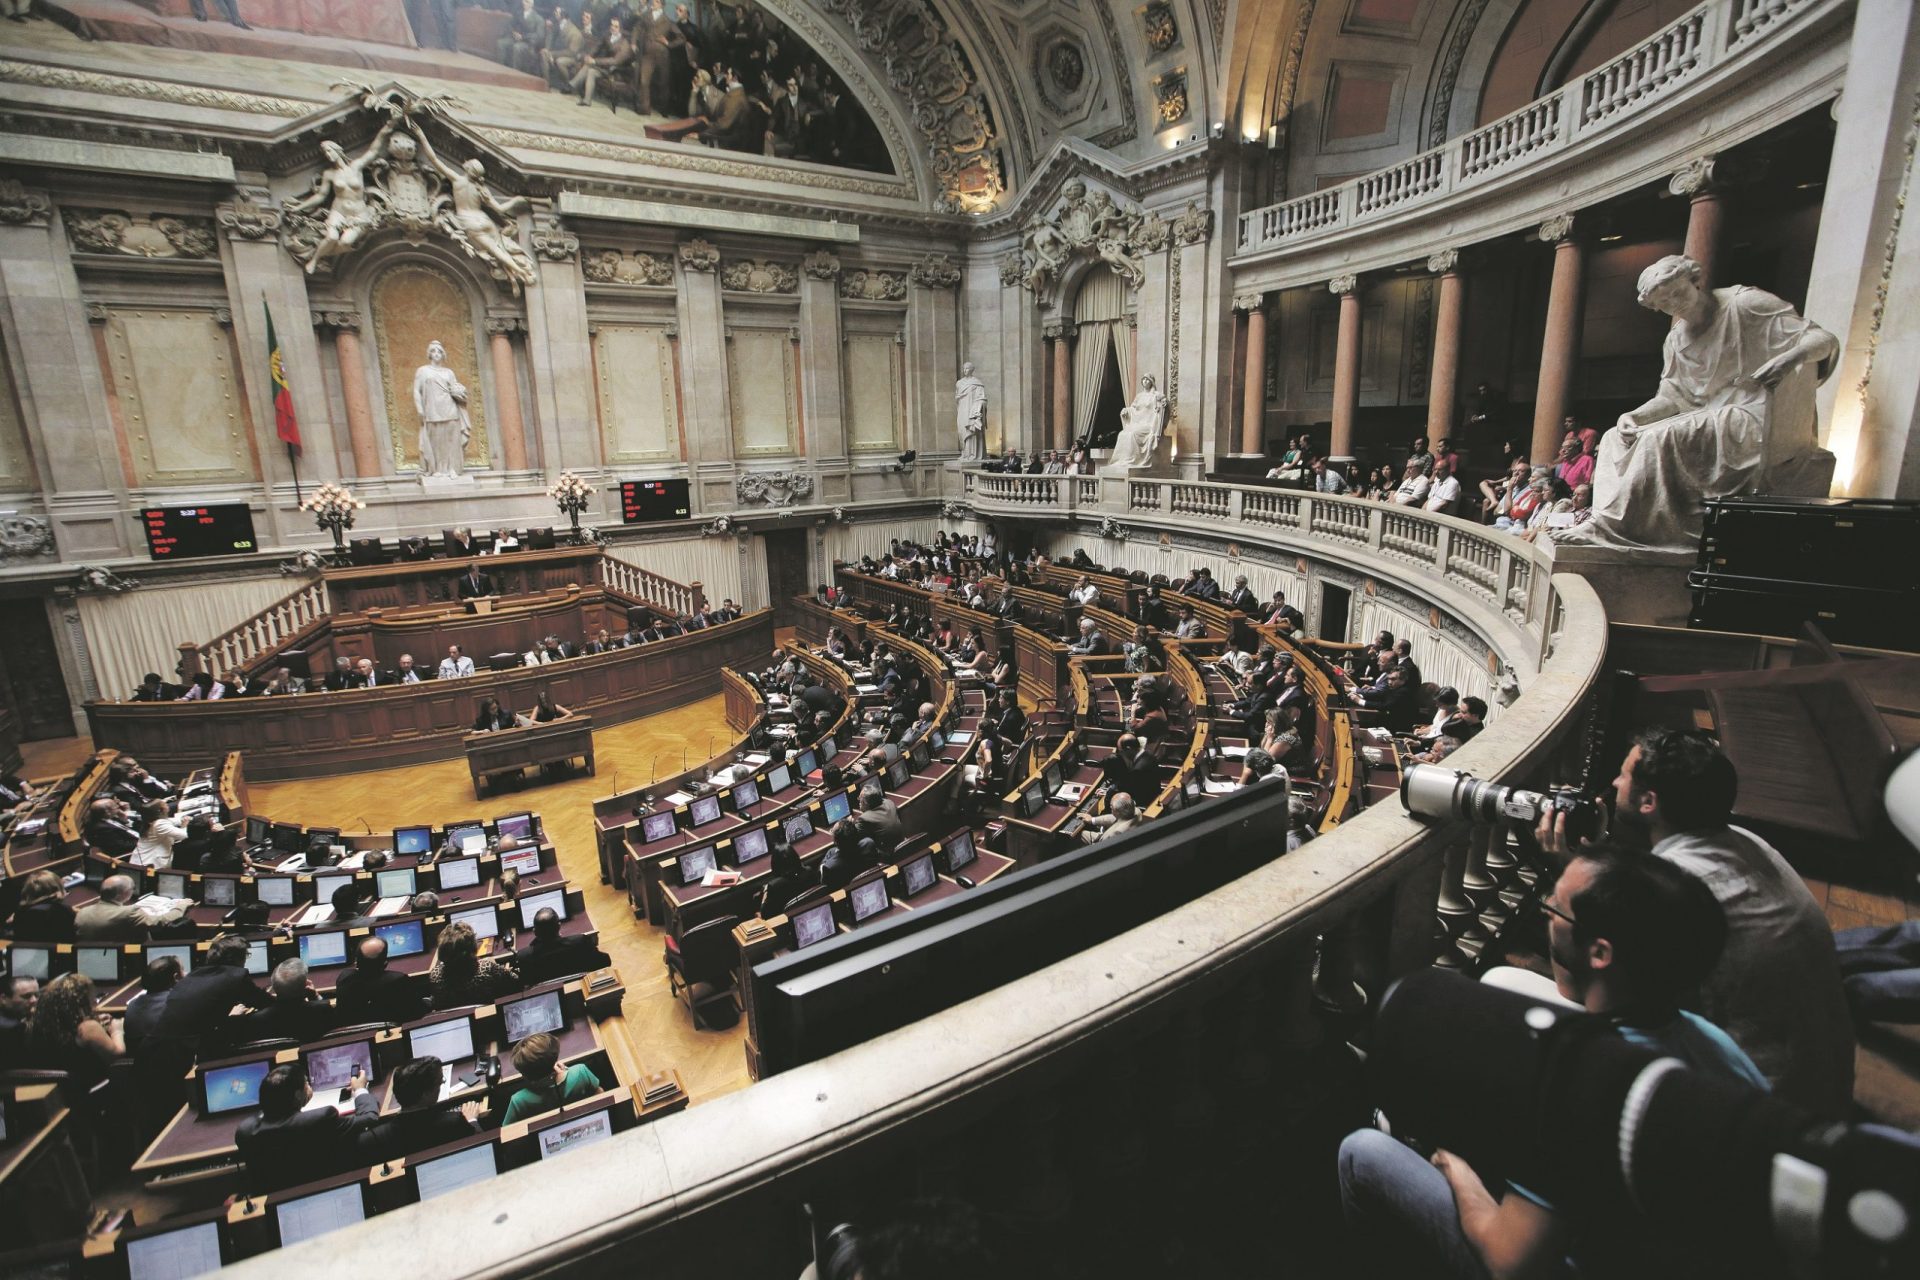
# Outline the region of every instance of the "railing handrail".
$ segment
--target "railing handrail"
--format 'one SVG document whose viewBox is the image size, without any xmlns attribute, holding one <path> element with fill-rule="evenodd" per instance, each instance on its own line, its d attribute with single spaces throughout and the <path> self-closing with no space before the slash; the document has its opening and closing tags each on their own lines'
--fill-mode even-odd
<svg viewBox="0 0 1920 1280">
<path fill-rule="evenodd" d="M 284 596 L 204 644 L 192 647 L 199 660 L 199 670 L 226 675 L 247 670 L 263 653 L 279 647 L 329 614 L 330 608 L 327 584 L 323 577 L 314 576 L 297 584 Z"/>
</svg>

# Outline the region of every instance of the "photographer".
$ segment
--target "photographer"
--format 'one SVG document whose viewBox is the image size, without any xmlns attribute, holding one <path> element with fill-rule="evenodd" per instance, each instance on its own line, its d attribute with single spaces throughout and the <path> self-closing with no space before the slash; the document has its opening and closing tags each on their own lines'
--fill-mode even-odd
<svg viewBox="0 0 1920 1280">
<path fill-rule="evenodd" d="M 1686 992 L 1716 965 L 1727 924 L 1710 891 L 1694 877 L 1665 862 L 1600 847 L 1579 854 L 1566 866 L 1544 906 L 1549 915 L 1549 946 L 1556 985 L 1561 997 L 1612 1021 L 1620 1036 L 1700 1071 L 1766 1088 L 1757 1067 L 1722 1030 L 1678 1007 Z M 1436 1149 L 1430 1161 L 1384 1133 L 1369 1129 L 1349 1134 L 1339 1152 L 1343 1212 L 1355 1243 L 1381 1251 L 1382 1274 L 1493 1277 L 1566 1274 L 1569 1253 L 1591 1263 L 1596 1252 L 1608 1254 L 1612 1265 L 1581 1268 L 1581 1274 L 1617 1274 L 1634 1241 L 1577 1239 L 1552 1206 L 1518 1185 L 1497 1199 L 1470 1165 L 1449 1151 Z"/>
<path fill-rule="evenodd" d="M 1854 1044 L 1830 926 L 1802 879 L 1771 846 L 1750 831 L 1729 824 L 1737 792 L 1736 771 L 1714 738 L 1695 731 L 1652 730 L 1638 737 L 1614 782 L 1613 819 L 1625 830 L 1645 833 L 1653 855 L 1701 879 L 1726 913 L 1727 939 L 1720 963 L 1709 974 L 1693 1007 L 1725 1030 L 1752 1057 L 1780 1096 L 1831 1119 L 1847 1116 L 1853 1095 Z M 1565 815 L 1550 815 L 1536 833 L 1543 850 L 1564 856 L 1577 852 L 1565 835 Z"/>
</svg>

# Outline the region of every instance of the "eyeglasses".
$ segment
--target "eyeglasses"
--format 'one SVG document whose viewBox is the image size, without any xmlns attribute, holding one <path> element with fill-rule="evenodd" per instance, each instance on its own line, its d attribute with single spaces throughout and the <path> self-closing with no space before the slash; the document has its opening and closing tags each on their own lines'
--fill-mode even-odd
<svg viewBox="0 0 1920 1280">
<path fill-rule="evenodd" d="M 1572 916 L 1554 906 L 1549 898 L 1542 898 L 1539 903 L 1542 910 L 1572 926 L 1576 923 Z"/>
</svg>

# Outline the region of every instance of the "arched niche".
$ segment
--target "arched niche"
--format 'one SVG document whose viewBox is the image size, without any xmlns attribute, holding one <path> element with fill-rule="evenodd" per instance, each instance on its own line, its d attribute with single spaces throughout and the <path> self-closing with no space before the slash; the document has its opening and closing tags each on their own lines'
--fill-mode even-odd
<svg viewBox="0 0 1920 1280">
<path fill-rule="evenodd" d="M 390 455 L 395 472 L 411 475 L 419 471 L 418 418 L 412 395 L 414 372 L 425 362 L 428 343 L 438 340 L 446 348 L 446 364 L 468 390 L 467 412 L 473 429 L 464 452 L 467 470 L 485 470 L 491 463 L 490 436 L 487 427 L 491 398 L 495 391 L 487 380 L 477 341 L 477 299 L 454 272 L 425 254 L 404 253 L 387 256 L 367 269 L 367 310 L 371 319 L 377 356 L 379 389 L 389 432 Z"/>
<path fill-rule="evenodd" d="M 1128 391 L 1138 374 L 1132 294 L 1126 281 L 1106 265 L 1095 262 L 1064 282 L 1062 310 L 1074 320 L 1070 439 L 1091 438 L 1094 447 L 1110 447 L 1119 427 L 1118 414 L 1130 397 Z"/>
</svg>

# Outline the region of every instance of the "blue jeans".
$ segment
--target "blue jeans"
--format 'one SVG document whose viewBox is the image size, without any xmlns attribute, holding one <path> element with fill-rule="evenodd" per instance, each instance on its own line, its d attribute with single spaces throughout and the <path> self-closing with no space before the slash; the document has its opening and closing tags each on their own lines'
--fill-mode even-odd
<svg viewBox="0 0 1920 1280">
<path fill-rule="evenodd" d="M 1911 1023 L 1920 1021 L 1920 921 L 1909 921 L 1893 926 L 1864 926 L 1835 932 L 1837 957 L 1848 1002 L 1857 1020 Z"/>
<path fill-rule="evenodd" d="M 1488 1280 L 1487 1270 L 1461 1228 L 1453 1192 L 1444 1174 L 1411 1148 L 1375 1129 L 1360 1129 L 1349 1134 L 1340 1145 L 1338 1165 L 1343 1213 L 1352 1244 L 1384 1276 L 1444 1276 L 1467 1280 Z"/>
</svg>

